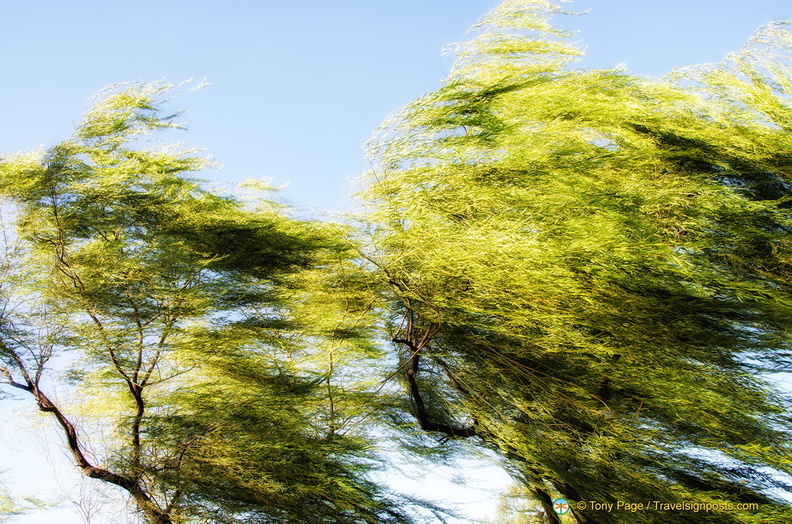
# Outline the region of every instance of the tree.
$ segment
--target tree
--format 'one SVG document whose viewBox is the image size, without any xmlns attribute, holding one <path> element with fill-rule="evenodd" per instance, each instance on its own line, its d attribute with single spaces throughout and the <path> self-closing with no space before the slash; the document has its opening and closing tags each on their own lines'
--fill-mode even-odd
<svg viewBox="0 0 792 524">
<path fill-rule="evenodd" d="M 365 176 L 361 193 L 370 245 L 368 257 L 392 291 L 392 340 L 400 349 L 404 381 L 421 428 L 455 438 L 471 437 L 500 450 L 509 460 L 512 474 L 542 507 L 550 522 L 559 522 L 551 507 L 555 496 L 575 502 L 643 503 L 645 511 L 598 511 L 590 505 L 572 505 L 576 522 L 786 522 L 792 511 L 776 493 L 790 491 L 790 405 L 773 386 L 769 373 L 790 369 L 790 341 L 790 141 L 792 74 L 788 66 L 792 39 L 783 24 L 771 24 L 756 34 L 743 51 L 710 68 L 682 70 L 663 80 L 646 79 L 622 70 L 575 70 L 573 60 L 582 53 L 548 21 L 562 9 L 552 1 L 507 0 L 474 26 L 479 36 L 457 48 L 458 61 L 441 89 L 415 101 L 385 122 L 368 149 L 375 168 Z M 712 512 L 679 509 L 684 503 L 711 504 Z"/>
<path fill-rule="evenodd" d="M 0 193 L 10 205 L 3 216 L 17 227 L 4 229 L 0 324 L 0 381 L 5 385 L 32 396 L 39 410 L 54 417 L 76 466 L 87 476 L 124 490 L 146 523 L 165 524 L 180 522 L 410 522 L 404 511 L 365 476 L 374 463 L 369 442 L 343 424 L 347 399 L 336 383 L 349 381 L 338 369 L 343 356 L 365 350 L 360 359 L 377 357 L 367 335 L 370 306 L 363 291 L 341 293 L 355 277 L 350 258 L 356 256 L 343 227 L 291 219 L 272 202 L 260 200 L 257 207 L 209 192 L 188 176 L 210 164 L 190 150 L 145 144 L 152 132 L 180 127 L 175 115 L 163 116 L 160 110 L 175 87 L 154 82 L 113 86 L 102 92 L 70 138 L 47 150 L 3 157 L 0 163 Z M 332 326 L 304 326 L 312 303 L 334 317 Z M 301 283 L 315 278 L 318 271 L 335 286 L 316 292 Z M 303 367 L 300 360 L 315 359 L 323 353 L 325 366 Z"/>
<path fill-rule="evenodd" d="M 7 493 L 5 489 L 0 490 L 0 522 L 4 522 L 9 518 L 20 513 L 21 509 L 16 503 L 11 496 Z"/>
</svg>

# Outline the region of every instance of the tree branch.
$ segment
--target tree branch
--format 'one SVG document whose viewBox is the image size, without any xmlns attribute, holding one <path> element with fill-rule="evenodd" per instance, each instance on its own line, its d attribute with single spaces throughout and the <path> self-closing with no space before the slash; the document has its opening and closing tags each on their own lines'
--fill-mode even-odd
<svg viewBox="0 0 792 524">
<path fill-rule="evenodd" d="M 421 429 L 428 431 L 439 432 L 447 435 L 450 437 L 469 437 L 476 436 L 477 432 L 473 426 L 460 428 L 441 423 L 430 422 L 429 415 L 422 397 L 417 383 L 416 376 L 419 370 L 419 354 L 414 354 L 411 359 L 411 363 L 407 368 L 405 373 L 410 389 L 410 393 L 415 405 L 415 414 L 420 424 Z"/>
<path fill-rule="evenodd" d="M 403 321 L 406 325 L 406 338 L 393 337 L 391 341 L 406 345 L 412 352 L 405 366 L 405 376 L 409 385 L 410 394 L 415 406 L 415 415 L 422 429 L 426 431 L 440 432 L 450 437 L 461 437 L 465 438 L 478 435 L 474 426 L 464 427 L 454 427 L 447 424 L 432 422 L 420 391 L 416 377 L 419 371 L 420 353 L 433 337 L 439 326 L 431 324 L 424 330 L 419 340 L 415 332 L 414 314 L 412 310 L 408 309 Z"/>
<path fill-rule="evenodd" d="M 133 498 L 139 509 L 145 514 L 148 521 L 152 524 L 173 524 L 170 516 L 165 512 L 161 511 L 156 503 L 145 491 L 138 480 L 129 478 L 106 469 L 94 466 L 84 455 L 75 426 L 67 419 L 58 406 L 54 403 L 34 384 L 29 384 L 27 388 L 22 388 L 32 393 L 40 411 L 50 413 L 54 416 L 65 435 L 67 446 L 76 464 L 87 477 L 96 479 L 116 485 L 127 491 Z"/>
</svg>

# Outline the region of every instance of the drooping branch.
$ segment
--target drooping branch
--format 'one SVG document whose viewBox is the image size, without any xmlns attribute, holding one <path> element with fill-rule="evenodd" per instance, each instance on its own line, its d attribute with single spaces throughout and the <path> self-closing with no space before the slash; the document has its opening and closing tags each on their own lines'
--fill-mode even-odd
<svg viewBox="0 0 792 524">
<path fill-rule="evenodd" d="M 132 479 L 92 464 L 85 455 L 76 427 L 65 415 L 62 411 L 40 388 L 37 380 L 32 378 L 21 361 L 15 353 L 6 348 L 7 352 L 17 357 L 19 370 L 24 377 L 24 383 L 16 381 L 8 368 L 0 366 L 0 372 L 6 384 L 29 393 L 33 396 L 40 411 L 51 414 L 56 420 L 64 435 L 67 447 L 75 463 L 85 476 L 113 484 L 127 491 L 134 500 L 139 509 L 143 512 L 150 524 L 173 524 L 167 512 L 161 511 L 156 503 L 145 490 L 137 479 Z"/>
<path fill-rule="evenodd" d="M 411 357 L 411 361 L 405 372 L 406 377 L 410 388 L 411 395 L 415 404 L 415 413 L 422 429 L 426 431 L 431 431 L 443 433 L 451 437 L 469 437 L 476 436 L 477 432 L 473 426 L 467 427 L 454 427 L 447 424 L 431 422 L 428 411 L 422 397 L 417 383 L 416 376 L 419 370 L 420 355 L 416 353 Z"/>
<path fill-rule="evenodd" d="M 470 398 L 473 396 L 469 390 L 463 385 L 459 379 L 451 370 L 448 364 L 443 360 L 439 358 L 434 358 L 433 360 L 438 363 L 445 373 L 449 380 L 456 390 L 463 394 L 465 397 Z"/>
<path fill-rule="evenodd" d="M 63 431 L 66 438 L 67 446 L 76 464 L 84 475 L 118 486 L 127 491 L 151 524 L 173 524 L 170 516 L 165 512 L 161 511 L 156 503 L 146 492 L 138 480 L 129 478 L 106 469 L 95 466 L 85 457 L 76 428 L 66 417 L 58 406 L 45 395 L 36 384 L 29 384 L 24 388 L 33 395 L 40 411 L 52 414 Z"/>
<path fill-rule="evenodd" d="M 15 388 L 30 392 L 30 388 L 26 384 L 20 383 L 15 381 L 10 371 L 4 366 L 0 366 L 0 374 L 2 374 L 4 378 L 5 383 Z"/>
<path fill-rule="evenodd" d="M 474 426 L 462 427 L 456 427 L 443 423 L 434 422 L 430 420 L 429 412 L 424 401 L 416 378 L 419 372 L 421 352 L 431 340 L 438 327 L 432 323 L 418 337 L 415 329 L 414 314 L 412 309 L 408 309 L 403 323 L 406 323 L 405 330 L 405 338 L 392 337 L 392 341 L 406 346 L 410 351 L 410 356 L 405 366 L 405 377 L 408 383 L 411 397 L 414 403 L 415 409 L 414 413 L 422 430 L 442 433 L 450 437 L 459 437 L 466 438 L 478 435 Z"/>
<path fill-rule="evenodd" d="M 561 522 L 553 507 L 553 501 L 549 494 L 543 489 L 536 488 L 534 491 L 534 495 L 539 502 L 543 509 L 544 519 L 547 524 L 561 524 Z"/>
</svg>

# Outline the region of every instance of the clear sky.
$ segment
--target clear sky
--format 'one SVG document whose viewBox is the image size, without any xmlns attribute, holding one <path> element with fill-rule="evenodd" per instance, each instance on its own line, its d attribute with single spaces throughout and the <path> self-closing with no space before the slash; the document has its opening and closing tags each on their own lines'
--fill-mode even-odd
<svg viewBox="0 0 792 524">
<path fill-rule="evenodd" d="M 365 169 L 361 145 L 386 116 L 418 96 L 438 88 L 452 61 L 439 55 L 444 44 L 465 39 L 465 29 L 496 4 L 498 0 L 256 0 L 129 0 L 122 2 L 84 0 L 0 0 L 0 49 L 5 80 L 0 84 L 0 151 L 20 151 L 55 142 L 69 133 L 88 97 L 106 85 L 120 81 L 205 79 L 214 85 L 177 100 L 191 129 L 180 138 L 195 147 L 206 148 L 224 167 L 205 176 L 227 183 L 254 177 L 273 177 L 278 185 L 289 182 L 285 195 L 295 203 L 341 210 L 348 179 Z M 567 28 L 578 29 L 590 55 L 580 65 L 605 68 L 624 62 L 632 71 L 659 77 L 673 67 L 716 60 L 739 47 L 758 26 L 773 19 L 792 18 L 792 2 L 785 0 L 577 0 L 568 9 L 590 13 L 562 21 Z"/>
<path fill-rule="evenodd" d="M 289 183 L 283 194 L 298 205 L 343 210 L 347 179 L 366 169 L 361 146 L 385 117 L 411 100 L 438 87 L 452 62 L 440 53 L 445 44 L 465 39 L 465 30 L 499 1 L 495 0 L 224 0 L 125 0 L 0 0 L 0 51 L 3 80 L 0 84 L 0 151 L 13 152 L 54 144 L 68 135 L 91 94 L 111 83 L 137 80 L 178 82 L 191 77 L 213 85 L 178 99 L 177 106 L 188 110 L 189 131 L 179 137 L 189 146 L 205 148 L 224 168 L 203 175 L 221 184 L 256 177 L 273 178 L 276 184 Z M 623 62 L 633 72 L 659 77 L 673 67 L 718 60 L 727 53 L 738 49 L 757 27 L 774 19 L 792 19 L 792 0 L 576 0 L 567 8 L 590 13 L 562 21 L 564 28 L 577 29 L 588 54 L 581 67 L 610 67 Z M 0 471 L 7 463 L 8 449 L 0 448 Z"/>
</svg>

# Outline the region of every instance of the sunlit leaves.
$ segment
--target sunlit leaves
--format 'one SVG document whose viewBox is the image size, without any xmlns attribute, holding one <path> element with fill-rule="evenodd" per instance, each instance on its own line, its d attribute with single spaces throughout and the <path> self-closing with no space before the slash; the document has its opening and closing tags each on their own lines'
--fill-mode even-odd
<svg viewBox="0 0 792 524">
<path fill-rule="evenodd" d="M 376 167 L 365 176 L 363 199 L 372 247 L 371 255 L 398 299 L 392 315 L 403 314 L 433 338 L 421 352 L 434 382 L 456 391 L 455 417 L 470 417 L 485 441 L 500 448 L 513 462 L 516 474 L 537 500 L 546 501 L 548 491 L 573 500 L 690 499 L 761 500 L 771 515 L 774 480 L 758 472 L 764 466 L 787 472 L 789 415 L 785 404 L 751 361 L 780 362 L 790 351 L 789 243 L 788 78 L 789 36 L 781 24 L 771 25 L 726 64 L 678 72 L 665 81 L 651 80 L 620 70 L 578 70 L 569 65 L 575 49 L 547 21 L 561 6 L 544 2 L 512 1 L 503 3 L 474 28 L 483 33 L 459 47 L 459 63 L 443 88 L 414 102 L 385 122 L 368 149 Z M 596 519 L 665 522 L 670 516 L 650 513 L 642 515 L 596 515 Z M 740 463 L 733 471 L 722 461 L 687 456 L 694 449 Z M 764 517 L 743 513 L 727 517 L 756 523 Z"/>
<path fill-rule="evenodd" d="M 144 520 L 153 524 L 181 522 L 411 522 L 366 475 L 373 465 L 369 444 L 349 421 L 360 416 L 362 399 L 371 393 L 371 381 L 348 366 L 375 360 L 379 354 L 372 342 L 375 297 L 366 275 L 353 261 L 357 255 L 343 227 L 291 219 L 285 209 L 267 200 L 250 203 L 206 191 L 192 175 L 211 163 L 186 148 L 146 143 L 155 131 L 181 127 L 161 112 L 177 86 L 152 82 L 113 86 L 102 92 L 70 138 L 44 151 L 0 158 L 0 196 L 16 205 L 10 217 L 17 229 L 5 228 L 0 336 L 0 382 L 31 393 L 42 411 L 54 414 L 77 466 L 87 475 L 123 488 Z M 55 403 L 44 392 L 57 385 L 60 370 L 67 382 Z"/>
</svg>

